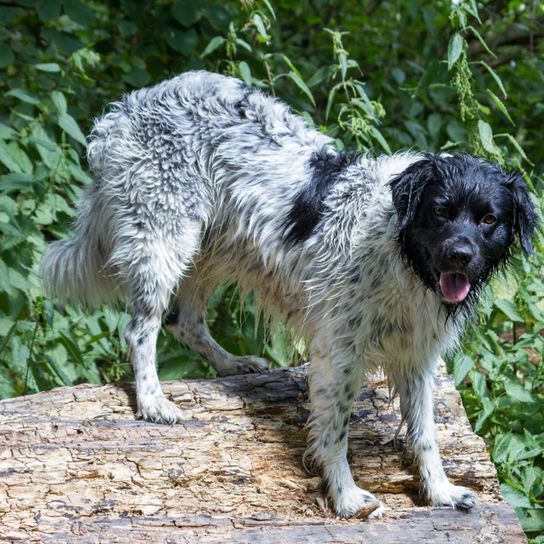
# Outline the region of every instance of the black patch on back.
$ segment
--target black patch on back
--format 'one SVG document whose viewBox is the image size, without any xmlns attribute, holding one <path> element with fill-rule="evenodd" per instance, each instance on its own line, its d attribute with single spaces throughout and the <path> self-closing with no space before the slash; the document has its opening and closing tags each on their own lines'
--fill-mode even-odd
<svg viewBox="0 0 544 544">
<path fill-rule="evenodd" d="M 293 243 L 302 243 L 312 234 L 320 219 L 325 207 L 325 200 L 332 188 L 346 168 L 356 162 L 358 156 L 353 153 L 340 152 L 331 156 L 323 152 L 317 152 L 310 157 L 309 165 L 312 172 L 310 182 L 296 197 L 292 208 L 285 221 L 286 231 L 286 241 Z"/>
</svg>

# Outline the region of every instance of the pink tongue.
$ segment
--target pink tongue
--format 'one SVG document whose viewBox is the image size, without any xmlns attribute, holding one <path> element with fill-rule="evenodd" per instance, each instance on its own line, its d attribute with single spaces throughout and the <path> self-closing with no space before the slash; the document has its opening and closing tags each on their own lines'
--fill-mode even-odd
<svg viewBox="0 0 544 544">
<path fill-rule="evenodd" d="M 447 273 L 441 272 L 439 282 L 443 297 L 449 302 L 460 302 L 465 299 L 470 289 L 470 283 L 465 275 L 457 273 Z"/>
</svg>

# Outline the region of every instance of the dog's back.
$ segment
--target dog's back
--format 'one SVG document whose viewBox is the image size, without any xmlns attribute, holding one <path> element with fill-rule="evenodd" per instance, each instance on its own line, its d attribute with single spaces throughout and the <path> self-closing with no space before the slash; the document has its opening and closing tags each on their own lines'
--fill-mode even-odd
<svg viewBox="0 0 544 544">
<path fill-rule="evenodd" d="M 250 225 L 244 235 L 258 239 L 266 236 L 270 255 L 276 251 L 271 245 L 274 236 L 284 228 L 280 211 L 301 189 L 301 181 L 307 178 L 308 161 L 311 155 L 330 145 L 331 139 L 309 128 L 282 103 L 246 86 L 237 79 L 204 72 L 189 72 L 150 88 L 135 91 L 112 105 L 109 112 L 96 121 L 89 141 L 88 158 L 95 183 L 85 191 L 78 212 L 74 238 L 51 245 L 43 259 L 42 276 L 47 287 L 56 298 L 78 302 L 91 306 L 101 302 L 112 302 L 130 290 L 135 266 L 151 251 L 158 268 L 173 277 L 183 273 L 174 262 L 188 263 L 197 252 L 206 232 L 218 232 L 243 221 Z M 277 217 L 269 217 L 272 209 Z"/>
</svg>

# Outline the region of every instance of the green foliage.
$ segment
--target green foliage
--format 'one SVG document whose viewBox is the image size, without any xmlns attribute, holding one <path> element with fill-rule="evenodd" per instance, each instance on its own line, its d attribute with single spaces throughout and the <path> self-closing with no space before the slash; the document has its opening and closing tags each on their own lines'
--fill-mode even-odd
<svg viewBox="0 0 544 544">
<path fill-rule="evenodd" d="M 396 0 L 388 2 L 261 0 L 221 3 L 216 0 L 103 1 L 89 0 L 16 0 L 0 6 L 0 397 L 45 390 L 58 385 L 128 379 L 132 376 L 122 335 L 129 316 L 107 308 L 91 314 L 71 307 L 59 308 L 44 297 L 37 274 L 39 260 L 47 241 L 68 235 L 80 189 L 90 182 L 84 158 L 86 133 L 107 102 L 136 87 L 152 84 L 187 69 L 204 68 L 234 75 L 287 101 L 310 122 L 337 139 L 337 145 L 388 153 L 399 148 L 470 151 L 523 171 L 537 201 L 542 206 L 544 155 L 540 132 L 544 120 L 543 47 L 537 27 L 544 23 L 544 10 L 539 2 L 501 2 Z M 544 530 L 544 427 L 543 406 L 544 238 L 539 231 L 533 257 L 516 256 L 513 268 L 486 293 L 478 321 L 468 334 L 464 350 L 449 362 L 476 431 L 487 438 L 503 484 L 503 493 L 517 509 L 526 530 L 535 536 Z M 261 353 L 278 364 L 288 364 L 294 356 L 282 331 L 267 334 L 250 299 L 243 306 L 232 288 L 221 288 L 210 303 L 209 320 L 213 333 L 227 349 L 240 354 Z M 159 367 L 161 379 L 214 375 L 203 360 L 162 333 L 159 345 Z"/>
</svg>

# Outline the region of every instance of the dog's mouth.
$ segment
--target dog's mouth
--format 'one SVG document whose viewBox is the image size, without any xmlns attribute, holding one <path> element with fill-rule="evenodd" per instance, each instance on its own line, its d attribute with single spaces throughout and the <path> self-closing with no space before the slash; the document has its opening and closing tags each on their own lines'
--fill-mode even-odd
<svg viewBox="0 0 544 544">
<path fill-rule="evenodd" d="M 468 277 L 464 274 L 455 272 L 440 272 L 439 285 L 443 297 L 447 302 L 454 303 L 462 302 L 467 296 L 471 287 Z"/>
</svg>

